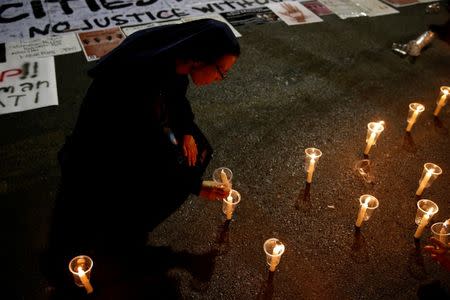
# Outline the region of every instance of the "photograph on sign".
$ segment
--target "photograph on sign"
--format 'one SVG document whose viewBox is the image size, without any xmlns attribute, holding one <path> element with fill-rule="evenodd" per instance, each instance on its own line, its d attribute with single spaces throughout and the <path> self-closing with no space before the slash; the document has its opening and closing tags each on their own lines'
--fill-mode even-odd
<svg viewBox="0 0 450 300">
<path fill-rule="evenodd" d="M 86 58 L 89 61 L 94 61 L 99 59 L 108 53 L 120 44 L 124 39 L 125 35 L 119 27 L 102 30 L 87 32 L 82 32 L 77 34 L 79 40 Z"/>
<path fill-rule="evenodd" d="M 266 7 L 258 7 L 260 8 L 255 8 L 242 10 L 238 10 L 230 12 L 222 13 L 221 14 L 228 22 L 234 26 L 238 26 L 248 24 L 262 24 L 275 22 L 279 22 L 280 19 L 273 11 Z"/>
<path fill-rule="evenodd" d="M 330 15 L 334 13 L 327 7 L 319 1 L 317 0 L 312 0 L 314 1 L 309 1 L 301 2 L 301 4 L 310 10 L 315 14 L 319 16 L 321 16 Z"/>
<path fill-rule="evenodd" d="M 298 2 L 294 1 L 287 1 L 279 3 L 269 4 L 267 6 L 276 14 L 288 25 L 295 25 L 322 22 L 323 20 Z"/>
</svg>

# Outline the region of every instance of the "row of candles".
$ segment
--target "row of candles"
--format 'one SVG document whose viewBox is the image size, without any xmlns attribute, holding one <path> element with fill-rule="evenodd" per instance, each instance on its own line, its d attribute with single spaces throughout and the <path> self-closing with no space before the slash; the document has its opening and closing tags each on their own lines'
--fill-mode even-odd
<svg viewBox="0 0 450 300">
<path fill-rule="evenodd" d="M 222 167 L 217 169 L 213 173 L 213 180 L 217 183 L 225 185 L 230 191 L 227 197 L 222 199 L 222 210 L 227 220 L 231 220 L 236 207 L 241 202 L 241 197 L 240 193 L 232 188 L 232 184 L 233 172 L 228 168 Z M 89 280 L 93 265 L 92 259 L 85 255 L 80 255 L 72 259 L 69 264 L 69 270 L 73 274 L 76 285 L 85 288 L 88 293 L 93 293 L 93 288 Z M 437 204 L 430 200 L 426 199 L 422 199 L 417 202 L 417 209 L 415 222 L 418 226 L 413 238 L 419 239 L 422 235 L 424 230 L 432 218 L 439 210 Z M 285 245 L 279 240 L 275 238 L 270 238 L 264 242 L 263 247 L 266 257 L 267 263 L 271 272 L 275 271 L 285 250 Z M 379 203 L 378 199 L 371 195 L 366 194 L 359 197 L 359 203 L 360 205 L 355 224 L 355 226 L 359 229 L 365 221 L 369 220 Z M 424 190 L 431 186 L 432 182 L 442 173 L 442 169 L 438 165 L 431 163 L 425 163 L 416 194 L 417 196 L 421 196 Z M 316 166 L 323 152 L 316 148 L 306 148 L 305 153 L 306 183 L 311 184 Z M 376 143 L 380 135 L 384 131 L 384 124 L 383 120 L 378 122 L 370 122 L 367 127 L 366 146 L 363 154 L 368 155 L 371 149 Z M 450 218 L 444 222 L 438 222 L 432 225 L 431 228 L 434 237 L 446 245 L 450 240 Z M 406 131 L 411 132 L 413 126 L 416 122 L 419 116 L 425 109 L 424 105 L 417 103 L 411 103 L 409 106 Z M 433 114 L 437 117 L 450 98 L 450 87 L 444 86 L 440 88 L 440 94 L 438 98 L 436 107 Z"/>
</svg>

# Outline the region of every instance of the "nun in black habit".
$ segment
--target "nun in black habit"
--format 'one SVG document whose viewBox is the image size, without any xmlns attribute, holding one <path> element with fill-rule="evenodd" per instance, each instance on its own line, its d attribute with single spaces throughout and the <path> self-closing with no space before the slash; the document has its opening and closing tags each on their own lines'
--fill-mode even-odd
<svg viewBox="0 0 450 300">
<path fill-rule="evenodd" d="M 62 176 L 60 193 L 56 203 L 51 243 L 58 244 L 66 260 L 81 253 L 119 251 L 132 251 L 136 247 L 145 243 L 146 234 L 166 218 L 182 204 L 190 193 L 196 194 L 212 200 L 227 195 L 227 188 L 201 179 L 212 153 L 208 142 L 194 122 L 194 115 L 185 96 L 190 77 L 195 85 L 203 85 L 222 80 L 225 73 L 232 67 L 240 53 L 239 44 L 229 27 L 221 22 L 209 19 L 186 23 L 150 28 L 131 35 L 119 46 L 101 60 L 89 73 L 93 80 L 82 103 L 75 127 L 58 155 Z"/>
</svg>

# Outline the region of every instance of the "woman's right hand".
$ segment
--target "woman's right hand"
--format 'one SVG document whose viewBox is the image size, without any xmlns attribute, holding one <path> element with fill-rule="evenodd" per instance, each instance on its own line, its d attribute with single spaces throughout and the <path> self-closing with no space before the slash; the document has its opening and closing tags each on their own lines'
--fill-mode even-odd
<svg viewBox="0 0 450 300">
<path fill-rule="evenodd" d="M 433 237 L 429 239 L 432 244 L 433 245 L 428 245 L 424 247 L 424 250 L 430 253 L 431 253 L 431 257 L 449 271 L 450 271 L 450 244 L 446 245 L 437 239 Z"/>
<path fill-rule="evenodd" d="M 212 181 L 204 181 L 203 180 L 202 185 L 200 192 L 200 196 L 209 200 L 215 200 L 225 198 L 229 195 L 230 191 L 230 188 L 226 185 Z"/>
</svg>

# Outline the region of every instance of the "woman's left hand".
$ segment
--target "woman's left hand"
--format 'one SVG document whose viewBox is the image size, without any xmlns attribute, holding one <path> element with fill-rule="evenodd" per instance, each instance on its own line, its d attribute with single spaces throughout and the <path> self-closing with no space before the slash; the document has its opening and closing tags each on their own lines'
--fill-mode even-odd
<svg viewBox="0 0 450 300">
<path fill-rule="evenodd" d="M 187 159 L 187 162 L 189 166 L 195 166 L 198 152 L 197 151 L 197 146 L 194 137 L 191 135 L 184 135 L 183 140 L 183 149 L 184 155 Z"/>
</svg>

